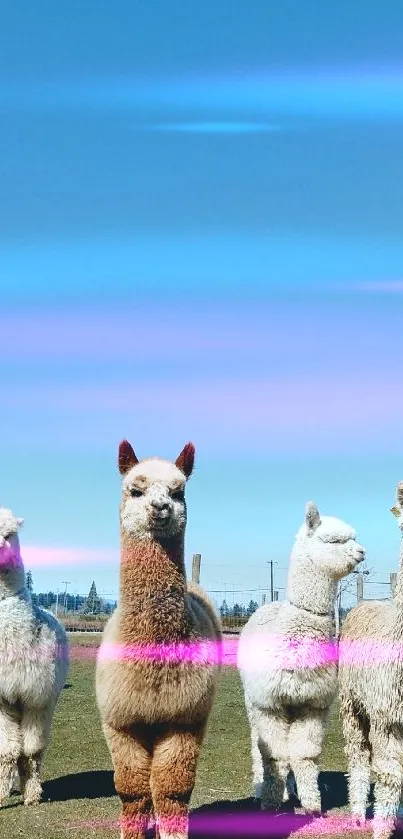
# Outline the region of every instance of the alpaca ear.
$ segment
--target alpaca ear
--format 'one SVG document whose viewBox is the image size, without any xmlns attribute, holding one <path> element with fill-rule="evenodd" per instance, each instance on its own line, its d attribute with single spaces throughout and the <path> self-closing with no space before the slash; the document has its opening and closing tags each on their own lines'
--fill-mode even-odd
<svg viewBox="0 0 403 839">
<path fill-rule="evenodd" d="M 402 513 L 403 503 L 403 482 L 398 482 L 396 489 L 396 504 L 390 508 L 390 510 L 398 519 Z"/>
<path fill-rule="evenodd" d="M 188 480 L 192 472 L 194 464 L 195 450 L 193 443 L 189 442 L 185 446 L 175 462 L 175 464 L 185 475 Z"/>
<path fill-rule="evenodd" d="M 119 471 L 122 475 L 126 474 L 129 470 L 139 462 L 131 445 L 127 440 L 123 440 L 119 446 L 118 461 Z"/>
<path fill-rule="evenodd" d="M 19 517 L 16 519 L 18 527 L 20 528 L 22 527 L 24 523 L 24 519 L 20 517 Z"/>
<path fill-rule="evenodd" d="M 312 502 L 308 502 L 306 506 L 306 524 L 308 532 L 313 533 L 321 523 L 320 515 L 317 506 Z"/>
</svg>

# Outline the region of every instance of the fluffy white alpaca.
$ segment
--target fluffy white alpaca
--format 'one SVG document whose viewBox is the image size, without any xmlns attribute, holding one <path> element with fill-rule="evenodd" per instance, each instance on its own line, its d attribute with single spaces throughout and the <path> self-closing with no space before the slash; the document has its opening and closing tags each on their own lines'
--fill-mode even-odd
<svg viewBox="0 0 403 839">
<path fill-rule="evenodd" d="M 385 839 L 391 835 L 395 826 L 402 793 L 403 776 L 403 538 L 402 538 L 395 599 L 390 601 L 369 601 L 360 603 L 349 612 L 343 624 L 340 641 L 339 687 L 341 716 L 348 760 L 349 776 L 349 796 L 351 809 L 358 822 L 365 822 L 369 791 L 371 768 L 375 777 L 373 830 L 375 839 Z M 391 508 L 403 536 L 403 481 L 396 488 L 396 504 Z"/>
<path fill-rule="evenodd" d="M 290 769 L 294 775 L 302 807 L 308 812 L 320 812 L 321 804 L 318 783 L 318 762 L 321 752 L 329 709 L 337 688 L 336 647 L 332 644 L 334 608 L 338 581 L 353 570 L 364 558 L 364 549 L 356 543 L 353 528 L 338 519 L 320 515 L 315 505 L 309 502 L 306 509 L 306 519 L 296 536 L 291 556 L 285 601 L 262 606 L 252 616 L 242 631 L 238 652 L 238 663 L 244 688 L 246 708 L 251 729 L 253 773 L 256 797 L 261 798 L 262 809 L 280 806 L 291 790 L 288 780 Z"/>
<path fill-rule="evenodd" d="M 15 518 L 11 511 L 0 507 L 0 806 L 10 791 L 14 774 L 18 770 L 21 789 L 25 804 L 39 803 L 42 791 L 39 772 L 42 757 L 50 736 L 51 723 L 56 703 L 65 681 L 68 668 L 68 647 L 65 631 L 52 614 L 33 605 L 26 586 L 24 568 L 20 553 L 18 530 L 24 520 Z"/>
</svg>

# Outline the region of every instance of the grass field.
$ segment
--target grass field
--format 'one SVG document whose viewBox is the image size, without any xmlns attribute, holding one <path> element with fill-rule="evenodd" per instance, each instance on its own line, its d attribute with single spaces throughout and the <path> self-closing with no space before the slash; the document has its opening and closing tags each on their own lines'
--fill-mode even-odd
<svg viewBox="0 0 403 839">
<path fill-rule="evenodd" d="M 94 694 L 94 660 L 87 655 L 85 648 L 99 642 L 99 635 L 72 635 L 73 658 L 67 684 L 62 693 L 54 721 L 52 741 L 46 755 L 43 769 L 44 785 L 44 801 L 37 808 L 23 807 L 20 796 L 13 794 L 0 812 L 0 839 L 50 839 L 63 836 L 73 836 L 79 839 L 114 839 L 119 836 L 117 825 L 119 804 L 114 792 L 110 758 L 101 730 Z M 206 810 L 218 814 L 223 810 L 235 813 L 230 819 L 234 825 L 239 814 L 252 808 L 249 734 L 239 677 L 234 668 L 225 667 L 214 709 L 211 716 L 198 772 L 198 777 L 192 800 L 192 809 L 202 813 Z M 336 706 L 333 710 L 323 756 L 321 780 L 324 806 L 333 814 L 346 809 L 345 763 Z M 191 832 L 194 837 L 208 834 L 198 831 L 196 814 Z M 279 821 L 279 833 L 285 837 L 290 830 L 281 830 Z M 225 835 L 219 830 L 208 835 L 218 836 Z"/>
</svg>

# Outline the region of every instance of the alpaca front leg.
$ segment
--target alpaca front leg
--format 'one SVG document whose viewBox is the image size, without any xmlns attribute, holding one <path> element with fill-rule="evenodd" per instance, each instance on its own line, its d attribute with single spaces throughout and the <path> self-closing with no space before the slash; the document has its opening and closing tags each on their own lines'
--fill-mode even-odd
<svg viewBox="0 0 403 839">
<path fill-rule="evenodd" d="M 20 781 L 20 790 L 24 800 L 24 805 L 35 805 L 40 802 L 42 794 L 42 786 L 40 776 L 40 771 L 43 754 L 44 753 L 40 752 L 29 757 L 22 755 L 18 758 L 18 770 Z"/>
<path fill-rule="evenodd" d="M 369 727 L 362 714 L 355 712 L 351 699 L 340 689 L 340 712 L 345 743 L 345 751 L 348 762 L 348 787 L 350 808 L 353 816 L 361 826 L 365 824 L 368 799 L 370 788 L 370 760 Z"/>
<path fill-rule="evenodd" d="M 373 769 L 376 776 L 374 794 L 375 801 L 374 806 L 373 833 L 375 839 L 389 839 L 396 825 L 403 780 L 402 754 L 400 748 L 396 748 L 396 738 L 388 738 L 388 744 L 384 738 L 383 742 L 376 743 L 373 761 Z"/>
<path fill-rule="evenodd" d="M 40 776 L 40 771 L 43 755 L 50 738 L 51 725 L 54 711 L 54 703 L 44 708 L 38 709 L 24 708 L 21 721 L 21 735 L 22 739 L 21 752 L 18 762 L 18 770 L 20 779 L 21 791 L 25 805 L 34 805 L 39 803 L 42 795 L 42 786 Z"/>
<path fill-rule="evenodd" d="M 21 736 L 19 722 L 19 714 L 17 709 L 3 703 L 0 706 L 0 807 L 4 803 L 4 799 L 10 795 L 13 778 L 21 748 Z"/>
<path fill-rule="evenodd" d="M 154 807 L 160 839 L 188 839 L 188 808 L 196 777 L 197 762 L 203 738 L 204 729 L 192 730 L 186 728 L 175 730 L 171 730 L 155 742 L 151 770 L 151 785 Z"/>
<path fill-rule="evenodd" d="M 114 780 L 116 791 L 121 801 L 121 839 L 145 839 L 148 828 L 154 824 L 150 781 L 151 759 L 151 747 L 146 736 L 146 732 L 140 728 L 127 731 L 118 731 L 105 724 L 103 730 L 111 755 L 114 768 Z"/>
<path fill-rule="evenodd" d="M 318 777 L 319 773 L 318 762 L 322 749 L 328 712 L 314 709 L 306 709 L 290 724 L 289 746 L 291 767 L 294 773 L 299 799 L 304 810 L 308 813 L 321 813 L 321 798 L 318 783 Z"/>
<path fill-rule="evenodd" d="M 262 756 L 258 745 L 259 737 L 259 732 L 257 722 L 257 718 L 260 712 L 254 706 L 247 693 L 245 693 L 245 706 L 250 727 L 251 743 L 252 771 L 254 791 L 254 798 L 261 799 L 263 780 L 263 765 Z"/>
<path fill-rule="evenodd" d="M 276 809 L 280 808 L 282 804 L 288 800 L 288 791 L 286 783 L 288 772 L 288 767 L 282 762 L 265 756 L 264 761 L 264 768 L 262 789 L 261 796 L 261 810 Z"/>
<path fill-rule="evenodd" d="M 261 792 L 261 806 L 263 810 L 281 807 L 282 803 L 288 799 L 287 777 L 289 772 L 289 762 L 288 758 L 289 748 L 288 744 L 289 726 L 288 722 L 281 716 L 272 712 L 265 712 L 259 709 L 255 709 L 255 720 L 258 733 L 258 745 L 263 765 L 263 780 Z"/>
</svg>

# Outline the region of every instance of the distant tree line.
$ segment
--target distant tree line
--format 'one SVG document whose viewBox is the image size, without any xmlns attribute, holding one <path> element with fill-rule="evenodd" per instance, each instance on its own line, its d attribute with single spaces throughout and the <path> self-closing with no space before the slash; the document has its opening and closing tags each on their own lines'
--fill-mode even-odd
<svg viewBox="0 0 403 839">
<path fill-rule="evenodd" d="M 222 618 L 233 617 L 249 617 L 255 612 L 258 607 L 258 603 L 253 600 L 250 601 L 248 606 L 241 605 L 236 603 L 231 607 L 229 607 L 226 600 L 224 599 L 219 610 Z"/>
<path fill-rule="evenodd" d="M 26 575 L 26 584 L 34 604 L 49 610 L 54 610 L 58 601 L 58 608 L 64 612 L 88 614 L 97 615 L 101 614 L 108 615 L 112 613 L 116 607 L 117 603 L 111 603 L 98 596 L 94 580 L 87 597 L 61 592 L 57 595 L 54 591 L 35 593 L 33 587 L 33 579 L 31 571 L 28 571 Z"/>
</svg>

